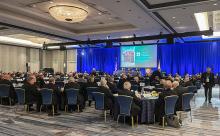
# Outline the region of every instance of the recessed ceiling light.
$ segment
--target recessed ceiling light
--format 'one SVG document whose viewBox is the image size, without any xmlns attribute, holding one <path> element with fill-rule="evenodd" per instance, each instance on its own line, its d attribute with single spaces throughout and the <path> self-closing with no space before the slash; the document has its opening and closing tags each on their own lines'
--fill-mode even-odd
<svg viewBox="0 0 220 136">
<path fill-rule="evenodd" d="M 174 19 L 177 17 L 172 17 Z"/>
<path fill-rule="evenodd" d="M 50 1 L 51 4 L 55 2 L 51 1 Z"/>
<path fill-rule="evenodd" d="M 219 4 L 215 3 L 212 5 L 216 6 Z"/>
<path fill-rule="evenodd" d="M 100 12 L 97 14 L 102 15 L 102 13 Z"/>
</svg>

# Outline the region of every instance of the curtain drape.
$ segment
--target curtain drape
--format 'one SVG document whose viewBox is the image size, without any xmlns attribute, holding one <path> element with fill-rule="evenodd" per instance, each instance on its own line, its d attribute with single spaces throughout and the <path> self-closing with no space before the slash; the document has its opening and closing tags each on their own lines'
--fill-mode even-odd
<svg viewBox="0 0 220 136">
<path fill-rule="evenodd" d="M 206 67 L 210 67 L 213 69 L 214 73 L 218 73 L 220 70 L 220 42 L 202 42 L 198 43 L 185 43 L 168 45 L 158 45 L 158 54 L 157 52 L 158 58 L 158 62 L 163 72 L 174 74 L 178 72 L 181 76 L 187 73 L 191 74 L 195 74 L 203 72 L 206 70 Z M 120 69 L 120 47 L 114 48 L 99 48 L 77 49 L 77 72 L 91 72 L 92 68 L 96 68 L 96 70 L 103 71 L 112 74 L 116 69 Z M 142 73 L 144 72 L 144 69 L 141 69 Z"/>
</svg>

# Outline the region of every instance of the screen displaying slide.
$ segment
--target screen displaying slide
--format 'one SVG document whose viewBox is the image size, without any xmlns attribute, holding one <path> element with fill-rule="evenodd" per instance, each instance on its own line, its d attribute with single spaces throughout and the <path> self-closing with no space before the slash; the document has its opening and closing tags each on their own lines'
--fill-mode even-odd
<svg viewBox="0 0 220 136">
<path fill-rule="evenodd" d="M 157 67 L 157 46 L 155 45 L 144 45 L 142 46 L 125 46 L 120 48 L 121 52 L 121 67 L 136 67 L 140 68 L 151 67 Z"/>
</svg>

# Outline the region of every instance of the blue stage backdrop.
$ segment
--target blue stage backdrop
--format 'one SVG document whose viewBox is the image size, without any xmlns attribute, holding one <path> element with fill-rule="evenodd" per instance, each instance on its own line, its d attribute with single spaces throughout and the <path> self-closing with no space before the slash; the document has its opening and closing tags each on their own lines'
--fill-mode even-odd
<svg viewBox="0 0 220 136">
<path fill-rule="evenodd" d="M 220 72 L 220 42 L 202 42 L 198 43 L 185 43 L 169 45 L 162 45 L 158 46 L 158 61 L 162 70 L 169 74 L 169 73 L 173 74 L 178 73 L 182 75 L 187 74 L 185 73 L 194 74 L 204 72 L 208 66 L 212 68 L 215 74 L 216 73 Z M 108 73 L 112 74 L 115 70 L 120 69 L 120 48 L 98 48 L 78 49 L 77 52 L 78 52 L 77 59 L 77 72 L 91 72 L 92 68 L 96 68 L 96 70 L 104 71 Z M 142 73 L 144 72 L 144 69 L 141 69 Z"/>
</svg>

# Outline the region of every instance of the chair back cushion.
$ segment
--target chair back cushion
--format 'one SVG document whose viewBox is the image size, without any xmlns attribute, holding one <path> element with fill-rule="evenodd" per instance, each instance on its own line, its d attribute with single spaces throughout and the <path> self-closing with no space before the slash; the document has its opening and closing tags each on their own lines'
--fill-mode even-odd
<svg viewBox="0 0 220 136">
<path fill-rule="evenodd" d="M 69 88 L 71 89 L 67 89 L 66 91 L 67 103 L 69 105 L 76 105 L 77 103 L 77 98 L 79 91 L 79 89 Z"/>
<path fill-rule="evenodd" d="M 96 92 L 92 92 L 94 100 L 95 100 L 95 108 L 98 110 L 104 110 L 104 93 Z"/>
<path fill-rule="evenodd" d="M 178 99 L 178 96 L 176 95 L 170 95 L 172 96 L 167 96 L 164 98 L 165 104 L 165 115 L 173 115 L 175 111 L 175 106 Z"/>
<path fill-rule="evenodd" d="M 9 97 L 10 86 L 6 84 L 0 84 L 0 97 Z"/>
<path fill-rule="evenodd" d="M 183 111 L 187 111 L 191 110 L 190 102 L 194 95 L 193 93 L 184 93 L 182 96 L 182 109 Z"/>
<path fill-rule="evenodd" d="M 87 87 L 86 90 L 87 90 L 88 100 L 91 100 L 92 102 L 93 98 L 92 92 L 98 92 L 98 87 Z"/>
<path fill-rule="evenodd" d="M 120 94 L 117 98 L 117 99 L 119 106 L 120 110 L 120 114 L 123 115 L 130 116 L 132 103 L 133 101 L 133 97 L 121 95 Z"/>
<path fill-rule="evenodd" d="M 25 89 L 19 88 L 15 88 L 15 91 L 17 96 L 18 104 L 22 104 L 21 105 L 25 104 Z"/>
<path fill-rule="evenodd" d="M 42 98 L 42 104 L 45 105 L 51 105 L 52 104 L 52 100 L 53 90 L 52 89 L 42 88 L 40 92 L 41 92 Z"/>
</svg>

